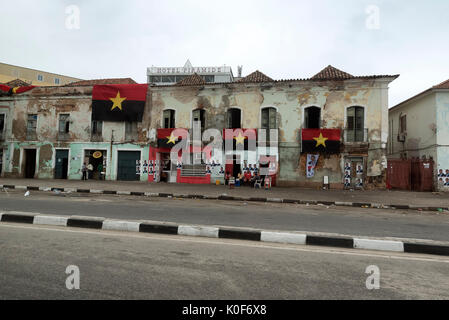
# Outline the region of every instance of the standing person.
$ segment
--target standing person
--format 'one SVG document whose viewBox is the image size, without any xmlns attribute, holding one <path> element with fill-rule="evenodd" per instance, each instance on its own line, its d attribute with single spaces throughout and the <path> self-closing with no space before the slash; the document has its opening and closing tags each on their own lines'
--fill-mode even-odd
<svg viewBox="0 0 449 320">
<path fill-rule="evenodd" d="M 103 180 L 103 175 L 102 170 L 103 172 L 103 167 L 102 163 L 99 163 L 97 169 L 97 170 L 99 174 L 99 180 Z"/>
<path fill-rule="evenodd" d="M 83 163 L 82 168 L 82 180 L 87 180 L 87 168 L 86 163 Z"/>
<path fill-rule="evenodd" d="M 87 167 L 88 171 L 88 179 L 93 179 L 93 169 L 94 169 L 92 164 L 90 162 Z"/>
</svg>

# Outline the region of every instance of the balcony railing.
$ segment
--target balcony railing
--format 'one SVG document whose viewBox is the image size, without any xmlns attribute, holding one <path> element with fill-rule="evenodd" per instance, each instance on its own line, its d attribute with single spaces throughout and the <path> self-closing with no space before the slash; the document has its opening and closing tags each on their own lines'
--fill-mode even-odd
<svg viewBox="0 0 449 320">
<path fill-rule="evenodd" d="M 65 132 L 59 132 L 58 131 L 57 140 L 62 141 L 66 141 L 70 139 L 70 134 Z"/>
<path fill-rule="evenodd" d="M 103 137 L 101 133 L 91 133 L 91 142 L 101 142 L 103 141 Z"/>
<path fill-rule="evenodd" d="M 368 130 L 367 128 L 358 130 L 350 129 L 345 128 L 343 131 L 343 143 L 347 144 L 356 143 L 367 143 L 368 141 Z"/>
<path fill-rule="evenodd" d="M 26 140 L 30 141 L 34 141 L 37 140 L 37 136 L 36 131 L 27 131 L 26 136 Z"/>
</svg>

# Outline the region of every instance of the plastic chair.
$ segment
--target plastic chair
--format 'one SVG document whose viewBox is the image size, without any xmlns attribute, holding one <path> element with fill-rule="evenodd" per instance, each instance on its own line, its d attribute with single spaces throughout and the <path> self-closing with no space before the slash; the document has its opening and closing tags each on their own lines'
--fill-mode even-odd
<svg viewBox="0 0 449 320">
<path fill-rule="evenodd" d="M 262 180 L 259 179 L 255 180 L 254 184 L 254 188 L 259 187 L 257 188 L 262 188 L 261 185 L 261 181 Z"/>
</svg>

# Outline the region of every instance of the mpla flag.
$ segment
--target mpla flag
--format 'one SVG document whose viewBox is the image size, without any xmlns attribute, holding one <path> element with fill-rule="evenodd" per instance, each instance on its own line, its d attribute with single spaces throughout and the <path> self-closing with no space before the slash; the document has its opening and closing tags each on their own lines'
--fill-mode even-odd
<svg viewBox="0 0 449 320">
<path fill-rule="evenodd" d="M 113 121 L 141 122 L 142 120 L 147 94 L 148 84 L 119 84 L 115 85 L 94 85 L 92 93 L 92 120 Z"/>
</svg>

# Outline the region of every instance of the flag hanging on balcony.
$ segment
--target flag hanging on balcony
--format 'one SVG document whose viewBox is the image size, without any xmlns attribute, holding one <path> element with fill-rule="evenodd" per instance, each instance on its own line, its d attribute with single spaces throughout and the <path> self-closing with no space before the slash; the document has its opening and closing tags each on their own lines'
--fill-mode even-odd
<svg viewBox="0 0 449 320">
<path fill-rule="evenodd" d="M 141 122 L 142 120 L 147 94 L 148 84 L 118 84 L 114 85 L 94 85 L 92 93 L 92 120 L 107 121 L 114 121 Z"/>
<path fill-rule="evenodd" d="M 340 153 L 340 137 L 341 133 L 340 129 L 302 129 L 302 152 L 311 152 L 334 153 Z"/>
</svg>

